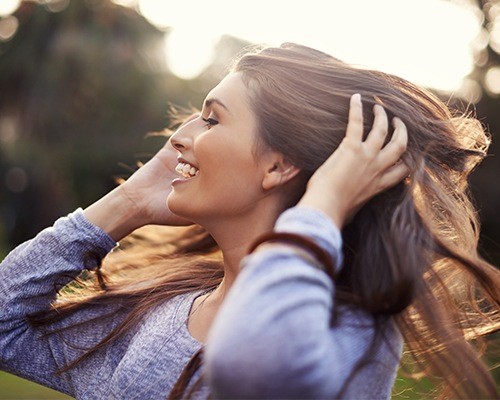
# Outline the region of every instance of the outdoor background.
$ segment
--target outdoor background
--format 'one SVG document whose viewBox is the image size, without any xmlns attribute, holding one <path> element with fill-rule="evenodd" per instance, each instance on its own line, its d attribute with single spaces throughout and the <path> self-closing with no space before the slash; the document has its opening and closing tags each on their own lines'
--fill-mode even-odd
<svg viewBox="0 0 500 400">
<path fill-rule="evenodd" d="M 428 87 L 456 108 L 475 112 L 494 138 L 489 156 L 471 177 L 471 184 L 482 222 L 481 253 L 490 262 L 500 266 L 500 169 L 499 144 L 495 140 L 500 133 L 500 4 L 497 0 L 402 0 L 276 1 L 100 0 L 42 0 L 36 1 L 0 0 L 0 260 L 11 249 L 77 207 L 85 207 L 114 187 L 116 178 L 129 176 L 138 161 L 146 161 L 166 140 L 148 133 L 161 131 L 168 124 L 167 113 L 169 104 L 199 107 L 204 96 L 224 75 L 230 59 L 248 44 L 259 42 L 295 41 L 321 49 L 347 61 L 370 66 L 400 75 Z M 66 397 L 0 372 L 0 399 L 53 399 Z M 414 382 L 399 377 L 394 398 L 420 398 L 429 388 L 427 382 Z M 492 365 L 499 362 L 497 352 L 488 354 Z M 416 391 L 405 390 L 416 385 Z"/>
</svg>

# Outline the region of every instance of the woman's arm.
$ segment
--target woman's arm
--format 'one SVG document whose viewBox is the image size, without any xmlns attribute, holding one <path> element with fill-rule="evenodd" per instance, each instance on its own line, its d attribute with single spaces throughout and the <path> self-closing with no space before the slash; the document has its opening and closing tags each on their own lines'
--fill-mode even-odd
<svg viewBox="0 0 500 400">
<path fill-rule="evenodd" d="M 98 263 L 116 244 L 106 233 L 89 223 L 84 217 L 82 211 L 79 210 L 67 217 L 59 219 L 53 226 L 44 230 L 33 239 L 17 247 L 0 264 L 0 368 L 67 393 L 73 393 L 73 384 L 67 376 L 53 374 L 56 370 L 69 362 L 68 355 L 75 352 L 65 342 L 50 340 L 50 336 L 43 336 L 43 331 L 31 326 L 27 319 L 29 315 L 47 310 L 55 299 L 57 291 L 73 279 L 85 269 L 94 269 Z M 82 345 L 94 339 L 88 337 L 80 340 L 73 338 L 73 342 Z M 92 318 L 91 312 L 81 318 Z M 103 333 L 96 330 L 96 337 Z"/>
<path fill-rule="evenodd" d="M 268 245 L 244 259 L 242 270 L 224 303 L 211 329 L 206 348 L 205 371 L 215 398 L 337 398 L 344 387 L 348 398 L 365 398 L 368 392 L 373 399 L 388 398 L 393 384 L 401 350 L 401 339 L 389 322 L 380 333 L 385 338 L 375 348 L 374 363 L 362 369 L 350 382 L 350 376 L 359 361 L 368 354 L 375 332 L 372 319 L 362 311 L 342 310 L 337 326 L 331 328 L 329 323 L 334 303 L 335 287 L 329 276 L 303 258 L 290 246 Z M 276 230 L 306 235 L 330 252 L 339 269 L 341 241 L 340 233 L 324 214 L 310 208 L 296 207 L 285 212 L 276 223 Z"/>
<path fill-rule="evenodd" d="M 206 373 L 216 398 L 335 398 L 342 394 L 351 398 L 360 397 L 389 398 L 401 350 L 401 339 L 391 322 L 376 328 L 371 317 L 360 310 L 339 309 L 339 319 L 334 327 L 330 326 L 330 320 L 334 307 L 335 285 L 326 273 L 314 266 L 309 257 L 304 257 L 293 245 L 272 243 L 261 246 L 243 261 L 242 270 L 214 321 L 207 343 L 206 356 Z M 334 153 L 312 177 L 298 207 L 288 210 L 278 219 L 275 230 L 296 233 L 310 238 L 330 253 L 337 269 L 341 268 L 341 238 L 339 230 L 367 200 L 386 188 L 400 182 L 408 173 L 407 167 L 398 161 L 405 150 L 407 137 L 406 129 L 400 120 L 394 120 L 395 132 L 387 145 L 383 146 L 388 130 L 387 116 L 381 107 L 376 106 L 374 125 L 366 140 L 362 141 L 363 131 L 362 110 L 359 96 L 352 97 L 346 137 Z M 370 347 L 373 351 L 370 365 L 351 376 L 361 361 L 368 358 Z M 378 333 L 386 339 L 375 343 Z"/>
<path fill-rule="evenodd" d="M 116 242 L 137 228 L 149 224 L 181 225 L 190 223 L 177 217 L 167 209 L 166 200 L 171 188 L 170 183 L 175 176 L 176 153 L 169 142 L 162 149 L 124 183 L 83 211 L 79 210 L 65 218 L 58 220 L 53 227 L 43 231 L 33 239 L 19 246 L 10 253 L 0 265 L 0 368 L 68 393 L 75 393 L 75 382 L 70 379 L 74 375 L 79 387 L 84 387 L 86 382 L 95 377 L 95 371 L 91 371 L 92 367 L 99 368 L 98 364 L 86 363 L 90 370 L 68 375 L 54 375 L 55 371 L 67 364 L 104 337 L 119 319 L 117 314 L 109 319 L 106 324 L 95 324 L 83 334 L 82 330 L 64 330 L 62 334 L 43 336 L 42 331 L 30 325 L 27 318 L 30 314 L 43 312 L 48 309 L 56 297 L 56 292 L 86 269 L 93 269 L 106 254 L 115 246 Z M 89 308 L 74 313 L 64 324 L 69 325 L 91 319 L 110 310 Z"/>
<path fill-rule="evenodd" d="M 85 209 L 84 213 L 87 219 L 110 235 L 114 240 L 118 241 L 136 229 L 149 224 L 168 225 L 190 225 L 190 222 L 171 213 L 167 206 L 167 198 L 171 190 L 171 181 L 179 175 L 175 171 L 178 153 L 168 141 L 158 153 L 135 173 L 125 182 L 104 197 Z"/>
</svg>

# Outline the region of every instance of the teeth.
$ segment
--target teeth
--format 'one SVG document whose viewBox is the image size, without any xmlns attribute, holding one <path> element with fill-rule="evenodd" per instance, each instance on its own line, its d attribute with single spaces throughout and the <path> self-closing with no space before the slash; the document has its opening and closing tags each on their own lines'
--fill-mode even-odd
<svg viewBox="0 0 500 400">
<path fill-rule="evenodd" d="M 199 174 L 199 170 L 195 167 L 187 163 L 179 163 L 176 167 L 175 169 L 178 173 L 184 177 L 189 178 L 196 176 Z"/>
</svg>

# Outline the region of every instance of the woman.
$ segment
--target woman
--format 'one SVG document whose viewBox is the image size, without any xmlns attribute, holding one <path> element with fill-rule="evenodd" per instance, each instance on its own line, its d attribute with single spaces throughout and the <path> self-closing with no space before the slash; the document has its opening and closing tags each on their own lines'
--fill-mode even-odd
<svg viewBox="0 0 500 400">
<path fill-rule="evenodd" d="M 416 360 L 431 373 L 441 375 L 455 396 L 497 396 L 493 381 L 467 340 L 498 329 L 498 271 L 477 257 L 477 222 L 466 193 L 466 176 L 486 151 L 488 141 L 479 124 L 468 118 L 453 118 L 446 106 L 428 93 L 399 78 L 378 72 L 354 68 L 318 51 L 291 43 L 241 56 L 230 74 L 208 94 L 202 110 L 177 130 L 166 147 L 122 185 L 83 211 L 77 211 L 11 252 L 1 267 L 1 367 L 80 398 L 207 398 L 370 398 L 388 398 L 401 354 L 402 336 Z M 196 226 L 169 240 L 167 247 L 142 232 L 124 251 L 111 253 L 104 281 L 99 269 L 101 259 L 126 235 L 147 224 L 182 225 L 192 221 L 204 227 L 209 235 Z M 75 278 L 83 269 L 96 269 L 99 287 L 70 285 L 48 311 L 58 289 Z M 172 180 L 172 149 L 176 149 L 178 178 Z"/>
</svg>

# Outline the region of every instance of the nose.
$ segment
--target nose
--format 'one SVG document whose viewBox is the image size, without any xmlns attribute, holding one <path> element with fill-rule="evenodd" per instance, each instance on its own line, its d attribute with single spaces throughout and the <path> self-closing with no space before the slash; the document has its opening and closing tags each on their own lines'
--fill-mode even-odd
<svg viewBox="0 0 500 400">
<path fill-rule="evenodd" d="M 180 136 L 178 131 L 172 135 L 170 139 L 171 144 L 176 150 L 181 151 L 185 150 L 188 147 L 187 138 Z"/>
<path fill-rule="evenodd" d="M 184 151 L 190 148 L 192 144 L 192 135 L 189 134 L 188 129 L 187 130 L 185 126 L 183 127 L 182 127 L 178 130 L 171 136 L 170 141 L 172 145 L 176 150 L 180 151 Z"/>
<path fill-rule="evenodd" d="M 199 113 L 194 113 L 185 119 L 185 120 L 179 129 L 171 136 L 170 141 L 171 145 L 178 151 L 184 151 L 188 149 L 192 146 L 193 134 L 194 133 L 193 129 L 190 125 L 199 115 Z"/>
</svg>

